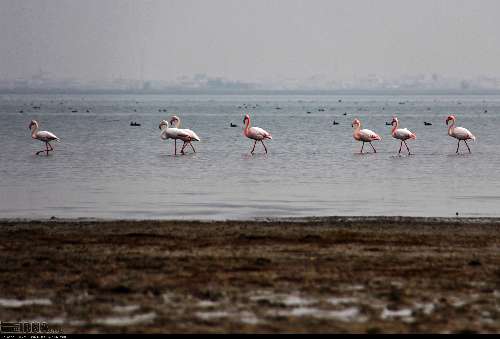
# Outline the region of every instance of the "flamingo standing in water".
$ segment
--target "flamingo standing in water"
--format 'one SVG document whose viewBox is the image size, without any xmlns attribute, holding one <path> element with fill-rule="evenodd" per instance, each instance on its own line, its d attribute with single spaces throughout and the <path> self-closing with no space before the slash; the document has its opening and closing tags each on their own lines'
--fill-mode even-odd
<svg viewBox="0 0 500 339">
<path fill-rule="evenodd" d="M 44 152 L 46 152 L 47 157 L 49 155 L 49 151 L 53 151 L 54 150 L 51 144 L 50 145 L 50 141 L 54 141 L 54 140 L 59 142 L 60 140 L 57 136 L 52 133 L 48 131 L 38 131 L 39 125 L 37 121 L 35 120 L 31 120 L 31 121 L 28 128 L 32 131 L 31 137 L 34 139 L 41 140 L 39 141 L 45 142 L 45 146 L 46 146 L 45 150 L 43 150 L 36 152 L 36 156 L 37 155 Z M 34 129 L 32 130 L 33 125 Z"/>
<path fill-rule="evenodd" d="M 467 140 L 471 139 L 475 142 L 475 137 L 470 131 L 465 128 L 461 127 L 455 127 L 455 123 L 456 117 L 453 115 L 449 115 L 446 120 L 446 125 L 448 125 L 448 123 L 451 119 L 452 122 L 448 129 L 448 135 L 457 139 L 458 139 L 458 143 L 456 153 L 460 152 L 459 151 L 460 141 L 464 141 L 469 151 L 470 154 L 472 152 L 471 151 L 467 143 Z"/>
<path fill-rule="evenodd" d="M 175 127 L 170 127 L 169 121 L 163 120 L 159 123 L 159 127 L 162 131 L 160 135 L 160 136 L 162 140 L 173 139 L 176 141 L 177 139 L 188 138 L 189 136 L 181 131 L 181 130 Z M 176 154 L 176 144 L 175 142 L 174 154 L 175 156 Z"/>
<path fill-rule="evenodd" d="M 169 127 L 169 122 L 165 120 L 162 120 L 159 125 L 159 129 L 163 130 L 162 131 L 160 135 L 161 140 L 174 139 L 174 155 L 176 155 L 176 140 L 179 138 L 177 128 L 173 128 Z"/>
<path fill-rule="evenodd" d="M 397 153 L 401 153 L 401 151 L 403 143 L 404 143 L 407 149 L 409 156 L 411 153 L 406 142 L 406 140 L 411 139 L 416 139 L 416 135 L 410 131 L 406 128 L 402 129 L 399 128 L 399 122 L 397 118 L 398 117 L 393 117 L 391 124 L 393 127 L 391 133 L 394 138 L 397 139 L 401 140 L 399 152 Z"/>
<path fill-rule="evenodd" d="M 181 124 L 181 121 L 179 117 L 174 115 L 170 119 L 170 124 L 174 126 L 179 130 L 182 134 L 180 138 L 178 138 L 185 142 L 184 143 L 182 148 L 181 149 L 181 153 L 184 154 L 184 148 L 189 144 L 195 153 L 197 153 L 196 152 L 192 143 L 193 140 L 197 141 L 201 141 L 197 134 L 193 131 L 189 129 L 183 129 L 179 128 Z M 174 140 L 175 144 L 175 148 L 176 146 L 176 140 Z M 187 134 L 187 137 L 183 136 Z"/>
<path fill-rule="evenodd" d="M 377 152 L 372 144 L 372 141 L 381 140 L 381 137 L 376 133 L 368 129 L 360 129 L 361 127 L 361 123 L 359 119 L 355 119 L 352 124 L 352 127 L 354 127 L 353 138 L 358 141 L 362 141 L 363 143 L 361 148 L 360 153 L 364 153 L 363 152 L 364 143 L 367 142 L 370 144 L 374 151 L 375 154 Z"/>
<path fill-rule="evenodd" d="M 159 129 L 163 130 L 162 131 L 160 135 L 161 140 L 174 139 L 175 142 L 174 147 L 174 155 L 176 155 L 176 140 L 179 139 L 179 133 L 177 128 L 173 128 L 169 126 L 169 122 L 165 120 L 162 120 L 159 125 Z"/>
<path fill-rule="evenodd" d="M 267 155 L 267 149 L 264 143 L 263 142 L 264 139 L 272 139 L 272 137 L 270 133 L 261 128 L 257 127 L 250 127 L 250 117 L 247 113 L 242 121 L 245 125 L 244 131 L 244 135 L 249 138 L 255 140 L 254 143 L 252 151 L 251 149 L 251 154 L 255 153 L 254 152 L 257 141 L 261 142 L 265 150 L 265 151 Z"/>
</svg>

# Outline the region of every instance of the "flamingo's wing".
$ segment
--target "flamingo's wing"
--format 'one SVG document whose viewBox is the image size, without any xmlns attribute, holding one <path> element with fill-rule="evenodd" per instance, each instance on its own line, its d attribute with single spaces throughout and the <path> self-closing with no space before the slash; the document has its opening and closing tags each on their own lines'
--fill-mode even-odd
<svg viewBox="0 0 500 339">
<path fill-rule="evenodd" d="M 162 131 L 160 137 L 164 140 L 171 138 L 169 139 L 177 139 L 190 138 L 190 135 L 183 130 L 182 129 L 172 128 L 167 128 Z"/>
<path fill-rule="evenodd" d="M 363 129 L 359 131 L 361 138 L 364 141 L 368 141 L 379 140 L 381 139 L 379 135 L 376 133 L 368 129 Z"/>
<path fill-rule="evenodd" d="M 38 131 L 36 134 L 37 139 L 47 142 L 55 140 L 60 141 L 60 139 L 54 134 L 50 132 L 46 131 Z"/>
<path fill-rule="evenodd" d="M 189 135 L 193 140 L 199 141 L 201 140 L 195 132 L 189 129 L 182 129 L 182 131 Z"/>
<path fill-rule="evenodd" d="M 183 129 L 178 129 L 176 128 L 174 132 L 175 134 L 175 139 L 180 139 L 186 142 L 186 141 L 190 141 L 191 137 L 191 135 Z"/>
<path fill-rule="evenodd" d="M 475 137 L 470 131 L 465 128 L 461 127 L 456 127 L 453 129 L 453 133 L 456 138 L 463 140 L 471 139 L 475 141 Z"/>
<path fill-rule="evenodd" d="M 406 128 L 402 129 L 397 129 L 394 133 L 394 137 L 398 139 L 405 140 L 411 138 L 415 138 L 415 135 L 410 131 Z"/>
<path fill-rule="evenodd" d="M 268 139 L 272 139 L 272 137 L 270 133 L 259 127 L 251 127 L 249 130 L 252 135 L 259 139 L 263 139 L 267 138 Z"/>
</svg>

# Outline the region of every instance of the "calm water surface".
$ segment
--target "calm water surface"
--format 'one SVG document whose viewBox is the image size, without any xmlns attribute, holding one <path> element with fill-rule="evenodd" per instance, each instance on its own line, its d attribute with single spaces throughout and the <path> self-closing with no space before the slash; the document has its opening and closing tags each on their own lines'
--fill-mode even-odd
<svg viewBox="0 0 500 339">
<path fill-rule="evenodd" d="M 228 219 L 261 217 L 356 215 L 453 216 L 457 211 L 463 216 L 500 216 L 500 166 L 498 129 L 500 125 L 500 96 L 485 95 L 457 96 L 388 96 L 344 95 L 222 96 L 54 95 L 2 95 L 0 99 L 0 135 L 2 147 L 0 157 L 0 218 L 20 217 L 27 218 L 63 217 Z M 195 130 L 203 141 L 195 143 L 197 153 L 173 157 L 173 141 L 161 141 L 158 123 L 173 114 L 181 116 L 183 127 Z M 473 153 L 455 154 L 456 141 L 448 136 L 444 118 L 451 112 L 457 115 L 457 125 L 468 128 L 478 139 L 470 144 Z M 250 156 L 252 141 L 242 136 L 243 112 L 250 112 L 253 124 L 271 132 L 274 140 L 267 142 L 269 154 L 265 155 L 258 144 L 256 155 Z M 357 116 L 364 126 L 382 135 L 382 141 L 373 143 L 379 153 L 358 155 L 361 144 L 352 139 L 351 122 Z M 396 112 L 402 126 L 417 133 L 417 139 L 409 142 L 413 156 L 398 156 L 399 142 L 390 136 L 390 126 L 385 125 Z M 31 138 L 28 126 L 31 119 L 39 120 L 41 130 L 53 131 L 62 141 L 55 144 L 55 151 L 50 157 L 33 155 L 45 145 Z M 141 127 L 129 127 L 131 121 L 142 123 Z M 433 126 L 424 126 L 424 121 L 432 122 Z M 237 128 L 230 128 L 230 122 L 237 124 Z M 334 118 L 340 125 L 332 125 Z"/>
</svg>

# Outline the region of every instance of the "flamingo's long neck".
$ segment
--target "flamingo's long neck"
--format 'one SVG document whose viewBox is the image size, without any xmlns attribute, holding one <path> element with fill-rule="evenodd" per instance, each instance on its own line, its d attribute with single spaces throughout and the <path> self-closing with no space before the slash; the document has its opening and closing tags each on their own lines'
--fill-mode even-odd
<svg viewBox="0 0 500 339">
<path fill-rule="evenodd" d="M 169 139 L 168 133 L 169 125 L 168 121 L 162 121 L 161 125 L 160 123 L 161 132 L 160 137 L 162 140 L 166 140 Z"/>
<path fill-rule="evenodd" d="M 360 124 L 355 124 L 354 126 L 354 130 L 353 135 L 355 138 L 355 139 L 359 138 L 359 137 L 361 126 Z"/>
<path fill-rule="evenodd" d="M 453 131 L 453 130 L 455 127 L 455 119 L 451 119 L 452 122 L 451 123 L 448 130 L 448 134 L 451 135 L 452 135 Z"/>
<path fill-rule="evenodd" d="M 390 133 L 394 134 L 396 130 L 396 128 L 397 130 L 399 126 L 399 122 L 397 120 L 395 125 L 393 125 L 392 132 Z"/>
<path fill-rule="evenodd" d="M 33 130 L 32 128 L 32 133 L 31 135 L 33 139 L 36 139 L 36 134 L 38 130 L 39 127 L 37 123 L 36 123 L 31 126 L 34 126 Z"/>
<path fill-rule="evenodd" d="M 245 135 L 249 135 L 248 134 L 250 123 L 250 118 L 247 118 L 246 121 L 244 132 Z"/>
<path fill-rule="evenodd" d="M 176 128 L 179 128 L 181 124 L 180 118 L 177 118 L 175 121 L 176 122 L 172 125 Z"/>
<path fill-rule="evenodd" d="M 163 131 L 165 131 L 171 128 L 171 126 L 169 122 L 168 121 L 164 121 L 161 126 L 161 130 L 163 134 Z"/>
</svg>

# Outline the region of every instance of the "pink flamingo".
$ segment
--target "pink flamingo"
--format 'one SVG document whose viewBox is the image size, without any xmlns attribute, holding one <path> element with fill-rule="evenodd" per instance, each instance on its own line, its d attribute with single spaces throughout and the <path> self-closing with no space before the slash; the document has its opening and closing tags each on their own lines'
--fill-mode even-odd
<svg viewBox="0 0 500 339">
<path fill-rule="evenodd" d="M 403 143 L 404 143 L 408 151 L 409 156 L 411 154 L 407 144 L 405 140 L 412 139 L 416 139 L 416 135 L 410 131 L 406 128 L 402 129 L 398 128 L 399 126 L 399 122 L 397 118 L 398 117 L 393 117 L 391 124 L 393 127 L 391 133 L 394 138 L 397 139 L 401 140 L 399 152 L 397 153 L 401 153 L 401 151 Z"/>
<path fill-rule="evenodd" d="M 185 154 L 184 152 L 184 148 L 189 144 L 194 152 L 196 153 L 196 152 L 192 143 L 193 139 L 195 141 L 200 141 L 200 139 L 197 134 L 193 131 L 189 129 L 183 129 L 179 128 L 181 124 L 181 119 L 177 116 L 175 115 L 170 118 L 170 124 L 171 124 L 180 131 L 181 134 L 179 138 L 180 139 L 185 142 L 184 143 L 181 149 L 181 154 Z M 174 139 L 175 146 L 174 146 L 176 149 L 176 139 Z"/>
<path fill-rule="evenodd" d="M 263 142 L 264 139 L 272 139 L 272 137 L 270 133 L 261 128 L 257 127 L 250 127 L 250 117 L 247 113 L 242 121 L 245 125 L 244 131 L 244 135 L 249 138 L 255 140 L 251 154 L 254 152 L 257 141 L 260 141 L 264 147 L 266 153 L 267 155 L 267 149 L 264 143 Z"/>
<path fill-rule="evenodd" d="M 363 142 L 362 147 L 360 153 L 363 153 L 364 142 L 368 142 L 374 150 L 374 154 L 376 151 L 372 144 L 372 141 L 381 140 L 380 136 L 374 132 L 368 129 L 360 129 L 361 127 L 361 123 L 359 119 L 355 119 L 352 124 L 352 127 L 354 127 L 353 138 L 358 141 L 362 141 Z"/>
<path fill-rule="evenodd" d="M 200 140 L 198 136 L 194 132 L 190 131 L 194 134 L 189 134 L 183 129 L 179 129 L 175 127 L 170 127 L 169 121 L 163 120 L 160 123 L 159 127 L 162 131 L 160 135 L 161 139 L 165 140 L 170 139 L 174 139 L 175 142 L 178 139 L 185 141 L 180 153 L 184 154 L 184 147 L 193 140 Z M 176 155 L 176 142 L 174 145 L 174 155 Z M 191 145 L 194 152 L 194 147 Z"/>
<path fill-rule="evenodd" d="M 459 151 L 460 141 L 464 141 L 469 151 L 470 154 L 472 152 L 471 151 L 467 143 L 467 140 L 471 139 L 475 142 L 475 137 L 470 131 L 465 128 L 461 127 L 455 127 L 455 123 L 456 117 L 453 115 L 449 115 L 446 120 L 446 125 L 448 125 L 448 123 L 451 119 L 452 122 L 448 129 L 448 135 L 457 139 L 458 139 L 458 143 L 456 153 L 460 152 Z"/>
<path fill-rule="evenodd" d="M 44 152 L 46 152 L 47 157 L 49 155 L 49 151 L 53 151 L 54 150 L 50 143 L 50 141 L 54 141 L 54 140 L 59 142 L 60 140 L 57 136 L 50 132 L 46 131 L 38 131 L 39 125 L 37 121 L 35 120 L 31 120 L 31 121 L 28 128 L 31 130 L 33 126 L 35 127 L 33 128 L 31 137 L 34 139 L 41 140 L 39 141 L 45 142 L 46 149 L 36 152 L 36 156 L 37 155 Z"/>
</svg>

